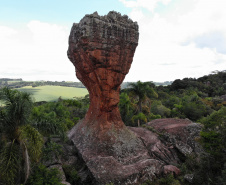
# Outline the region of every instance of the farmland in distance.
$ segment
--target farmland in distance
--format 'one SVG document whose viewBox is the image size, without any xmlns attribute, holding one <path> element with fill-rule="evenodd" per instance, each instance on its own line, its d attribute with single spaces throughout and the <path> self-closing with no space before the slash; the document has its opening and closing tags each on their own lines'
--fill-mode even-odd
<svg viewBox="0 0 226 185">
<path fill-rule="evenodd" d="M 35 102 L 42 101 L 57 101 L 60 96 L 63 99 L 71 99 L 75 97 L 83 97 L 88 94 L 88 92 L 86 88 L 67 87 L 61 86 L 40 86 L 36 87 L 28 86 L 24 86 L 26 87 L 18 88 L 17 89 L 17 90 L 27 92 L 32 94 L 32 98 L 33 97 Z"/>
</svg>

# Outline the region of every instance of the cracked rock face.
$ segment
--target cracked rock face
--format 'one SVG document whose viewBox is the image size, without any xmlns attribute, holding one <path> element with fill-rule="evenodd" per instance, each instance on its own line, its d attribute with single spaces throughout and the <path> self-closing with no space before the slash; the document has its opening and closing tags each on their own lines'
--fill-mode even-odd
<svg viewBox="0 0 226 185">
<path fill-rule="evenodd" d="M 146 124 L 157 130 L 156 133 L 145 128 L 141 128 L 126 127 L 122 121 L 118 107 L 120 86 L 130 68 L 133 58 L 135 50 L 138 44 L 138 25 L 127 17 L 115 12 L 110 12 L 105 16 L 99 16 L 96 12 L 90 15 L 86 15 L 79 23 L 73 25 L 69 39 L 68 57 L 75 66 L 77 76 L 88 89 L 90 97 L 90 106 L 85 118 L 73 127 L 67 135 L 73 142 L 77 154 L 77 159 L 81 160 L 85 164 L 85 168 L 88 175 L 83 176 L 86 183 L 86 176 L 89 177 L 89 184 L 100 185 L 104 185 L 108 183 L 121 184 L 125 185 L 128 184 L 138 185 L 148 180 L 152 180 L 161 175 L 170 173 L 179 174 L 180 170 L 173 164 L 179 164 L 180 160 L 177 155 L 177 151 L 186 153 L 190 152 L 189 148 L 196 145 L 183 144 L 181 140 L 177 141 L 173 131 L 166 141 L 162 142 L 157 133 L 163 130 L 170 133 L 172 126 L 183 136 L 185 132 L 183 128 L 189 126 L 190 122 L 181 121 L 179 125 L 176 120 L 171 120 L 171 122 L 166 124 L 169 128 L 160 120 L 157 125 L 163 125 L 159 127 L 152 123 Z M 193 139 L 190 144 L 194 144 Z M 192 126 L 190 130 L 194 130 Z"/>
<path fill-rule="evenodd" d="M 78 23 L 73 24 L 69 38 L 69 42 L 68 57 L 74 65 L 76 70 L 76 75 L 87 88 L 90 96 L 90 107 L 87 113 L 83 124 L 91 125 L 95 125 L 95 129 L 99 131 L 112 129 L 112 123 L 115 129 L 125 127 L 121 119 L 119 111 L 117 106 L 119 102 L 119 94 L 120 86 L 129 70 L 132 62 L 135 50 L 138 44 L 138 26 L 136 22 L 134 22 L 125 15 L 123 16 L 119 13 L 113 11 L 104 16 L 99 16 L 96 12 L 86 16 Z"/>
</svg>

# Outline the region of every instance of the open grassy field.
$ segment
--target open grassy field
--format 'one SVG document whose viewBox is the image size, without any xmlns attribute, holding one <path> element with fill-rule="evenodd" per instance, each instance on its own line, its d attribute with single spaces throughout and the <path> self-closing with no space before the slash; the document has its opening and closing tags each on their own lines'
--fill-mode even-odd
<svg viewBox="0 0 226 185">
<path fill-rule="evenodd" d="M 26 86 L 27 87 L 19 88 L 17 90 L 26 92 L 31 93 L 34 98 L 35 102 L 42 101 L 56 101 L 61 96 L 62 99 L 71 99 L 74 97 L 82 97 L 88 94 L 88 92 L 86 88 L 65 87 L 63 86 L 40 86 L 36 87 Z"/>
</svg>

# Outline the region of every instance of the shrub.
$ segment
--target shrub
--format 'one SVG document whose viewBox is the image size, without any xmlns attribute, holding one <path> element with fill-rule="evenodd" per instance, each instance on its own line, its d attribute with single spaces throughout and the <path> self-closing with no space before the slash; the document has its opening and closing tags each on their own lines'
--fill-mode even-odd
<svg viewBox="0 0 226 185">
<path fill-rule="evenodd" d="M 49 169 L 45 166 L 41 164 L 37 166 L 36 166 L 33 172 L 28 181 L 27 185 L 60 185 L 64 185 L 61 183 L 61 179 L 59 170 L 54 168 L 50 169 Z"/>
<path fill-rule="evenodd" d="M 43 150 L 43 156 L 42 160 L 45 161 L 49 161 L 50 159 L 51 163 L 54 159 L 55 156 L 58 160 L 59 157 L 62 153 L 62 146 L 52 141 L 48 141 Z"/>
<path fill-rule="evenodd" d="M 71 183 L 72 185 L 75 184 L 79 184 L 80 180 L 80 176 L 79 176 L 77 171 L 74 166 L 67 165 L 63 165 L 63 169 L 67 180 L 67 182 Z"/>
</svg>

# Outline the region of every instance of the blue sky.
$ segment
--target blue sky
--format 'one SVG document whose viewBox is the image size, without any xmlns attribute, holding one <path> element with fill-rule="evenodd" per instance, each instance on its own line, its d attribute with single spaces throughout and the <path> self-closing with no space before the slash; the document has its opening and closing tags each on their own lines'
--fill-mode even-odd
<svg viewBox="0 0 226 185">
<path fill-rule="evenodd" d="M 140 35 L 139 42 L 131 69 L 125 80 L 126 81 L 168 81 L 190 77 L 199 77 L 208 74 L 212 71 L 226 69 L 226 1 L 224 0 L 114 0 L 22 0 L 0 0 L 0 78 L 6 77 L 13 78 L 21 78 L 28 80 L 79 81 L 75 76 L 74 67 L 67 58 L 68 38 L 73 22 L 79 22 L 85 14 L 90 14 L 96 11 L 101 15 L 105 15 L 112 10 L 128 15 L 133 20 L 138 22 Z"/>
<path fill-rule="evenodd" d="M 32 20 L 39 20 L 39 21 L 66 25 L 71 24 L 74 22 L 78 22 L 85 14 L 89 14 L 97 11 L 101 15 L 107 14 L 111 10 L 119 11 L 123 14 L 129 14 L 129 8 L 127 8 L 120 2 L 116 0 L 65 0 L 67 1 L 59 0 L 0 0 L 0 11 L 1 23 L 8 23 L 12 24 L 17 23 L 26 23 Z"/>
</svg>

